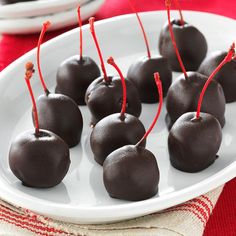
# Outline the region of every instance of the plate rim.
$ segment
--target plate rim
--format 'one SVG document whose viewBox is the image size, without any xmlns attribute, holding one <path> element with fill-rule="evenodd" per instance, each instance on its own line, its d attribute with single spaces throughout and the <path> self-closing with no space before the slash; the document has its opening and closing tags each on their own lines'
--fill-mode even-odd
<svg viewBox="0 0 236 236">
<path fill-rule="evenodd" d="M 77 24 L 76 8 L 71 8 L 64 11 L 52 13 L 53 14 L 40 15 L 33 17 L 11 18 L 5 19 L 7 18 L 0 18 L 0 33 L 7 34 L 23 34 L 23 35 L 35 33 L 39 33 L 41 29 L 42 22 L 49 20 L 53 23 L 48 31 L 52 31 L 67 27 L 72 26 Z M 82 20 L 85 20 L 96 13 L 101 7 L 106 0 L 89 0 L 88 2 L 84 1 L 84 4 L 81 4 L 81 14 Z"/>
<path fill-rule="evenodd" d="M 21 15 L 23 14 L 37 10 L 43 10 L 47 9 L 48 12 L 49 8 L 52 10 L 58 8 L 66 7 L 66 9 L 77 6 L 78 4 L 82 4 L 87 1 L 83 0 L 68 0 L 60 1 L 62 0 L 57 0 L 49 1 L 45 0 L 43 1 L 36 1 L 20 2 L 11 4 L 1 5 L 0 3 L 0 13 L 3 14 L 1 17 L 4 18 L 14 18 L 14 15 L 11 15 L 17 13 Z M 3 16 L 8 15 L 8 17 L 5 17 Z M 10 17 L 9 16 L 10 13 Z"/>
<path fill-rule="evenodd" d="M 50 206 L 46 205 L 47 201 L 40 199 L 40 203 L 35 207 L 35 203 L 32 199 L 37 198 L 31 196 L 31 200 L 27 199 L 27 204 L 24 203 L 24 197 L 18 196 L 16 201 L 15 199 L 16 193 L 6 189 L 6 186 L 0 185 L 0 197 L 6 201 L 24 208 L 26 207 L 37 213 L 46 215 L 56 219 L 67 221 L 73 223 L 89 223 L 87 224 L 99 223 L 99 220 L 91 220 L 91 213 L 99 215 L 101 222 L 113 222 L 113 220 L 109 220 L 109 214 L 115 212 L 116 221 L 123 219 L 128 219 L 156 212 L 154 204 L 165 199 L 167 200 L 162 204 L 162 209 L 158 206 L 158 211 L 177 205 L 203 194 L 216 188 L 235 177 L 236 161 L 206 179 L 186 188 L 159 197 L 137 202 L 129 202 L 129 204 L 110 206 L 82 207 L 70 206 L 66 204 L 56 204 L 50 203 Z M 35 53 L 37 49 L 33 49 L 12 63 L 0 73 L 0 80 L 4 78 L 6 74 L 10 73 L 14 68 L 16 66 L 23 63 L 28 58 L 32 57 Z M 76 28 L 58 36 L 50 40 L 42 45 L 42 50 L 46 50 L 56 42 L 62 40 L 70 35 L 78 32 L 78 29 Z M 101 28 L 104 24 L 135 17 L 134 13 L 125 15 L 118 16 L 98 21 L 96 21 L 96 26 Z M 206 15 L 212 15 L 234 21 L 232 18 L 221 16 L 216 14 L 196 11 L 184 11 L 191 13 L 198 13 Z M 159 13 L 161 11 L 153 11 L 141 13 L 141 16 L 146 15 L 154 15 Z M 83 29 L 86 30 L 90 26 L 84 24 Z M 38 209 L 42 208 L 43 206 L 44 212 L 40 213 Z M 65 216 L 67 211 L 70 212 L 70 217 Z M 53 214 L 56 210 L 57 215 Z M 4 182 L 1 179 L 0 182 Z"/>
</svg>

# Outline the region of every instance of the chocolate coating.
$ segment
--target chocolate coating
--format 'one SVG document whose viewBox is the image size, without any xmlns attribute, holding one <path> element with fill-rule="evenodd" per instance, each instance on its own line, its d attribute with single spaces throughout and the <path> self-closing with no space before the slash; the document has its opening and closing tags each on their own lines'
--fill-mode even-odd
<svg viewBox="0 0 236 236">
<path fill-rule="evenodd" d="M 68 96 L 74 100 L 78 105 L 84 105 L 85 101 L 84 99 L 86 91 L 88 87 L 94 80 L 100 76 L 100 70 L 96 63 L 89 57 L 83 56 L 82 60 L 78 54 L 69 58 L 62 62 L 58 69 L 57 74 L 57 83 L 55 91 L 56 93 L 60 93 Z"/>
<path fill-rule="evenodd" d="M 121 81 L 118 76 L 113 77 L 109 75 L 109 82 L 107 82 L 101 77 L 93 81 L 87 89 L 85 97 L 85 101 L 90 111 L 92 117 L 91 120 L 91 125 L 95 125 L 98 121 L 107 116 L 114 113 L 118 113 L 121 111 L 123 96 L 123 91 Z M 133 115 L 137 117 L 141 114 L 141 109 L 142 109 L 140 97 L 137 89 L 132 82 L 126 79 L 127 97 L 127 102 L 126 113 Z"/>
<path fill-rule="evenodd" d="M 184 26 L 180 25 L 180 20 L 176 20 L 172 19 L 171 22 L 177 46 L 182 59 L 184 64 L 187 71 L 196 71 L 201 63 L 205 57 L 207 52 L 207 43 L 205 38 L 203 34 L 195 27 L 185 22 Z M 180 72 L 182 71 L 177 58 L 170 36 L 168 22 L 166 22 L 163 27 L 161 31 L 159 42 L 159 50 L 161 55 L 167 58 L 171 66 L 172 70 Z"/>
<path fill-rule="evenodd" d="M 166 100 L 166 105 L 168 116 L 169 123 L 167 124 L 169 129 L 170 129 L 174 122 L 183 114 L 187 112 L 196 111 L 199 98 L 202 89 L 205 83 L 208 78 L 200 73 L 194 72 L 187 72 L 188 77 L 187 81 L 183 74 L 179 76 L 169 89 Z M 225 115 L 224 117 L 225 109 L 225 99 L 224 95 L 223 90 L 220 84 L 213 80 L 209 85 L 204 96 L 201 109 L 202 112 L 210 113 L 217 118 L 223 128 L 225 122 Z"/>
<path fill-rule="evenodd" d="M 104 118 L 97 123 L 92 132 L 90 138 L 90 143 L 93 154 L 94 152 L 94 157 L 95 161 L 102 165 L 107 156 L 112 152 L 117 149 L 126 145 L 131 144 L 136 144 L 142 138 L 145 133 L 145 129 L 141 121 L 136 117 L 129 114 L 124 114 L 126 115 L 122 117 L 120 113 L 115 113 Z M 145 147 L 146 141 L 141 145 Z"/>
<path fill-rule="evenodd" d="M 223 66 L 221 70 L 215 75 L 214 80 L 215 80 L 220 83 L 223 89 L 227 104 L 228 103 L 236 101 L 236 59 L 234 59 Z M 211 53 L 202 63 L 199 69 L 199 72 L 207 76 L 209 76 L 217 67 L 220 64 L 227 54 L 227 52 L 223 51 L 218 51 Z"/>
<path fill-rule="evenodd" d="M 203 170 L 209 166 L 215 161 L 218 156 L 216 155 L 220 147 L 222 139 L 222 134 L 221 127 L 217 119 L 213 116 L 209 114 L 205 113 L 200 113 L 200 119 L 194 119 L 197 112 L 189 112 L 182 115 L 175 123 L 170 131 L 168 139 L 168 148 L 171 162 L 172 166 L 182 171 L 189 172 L 197 172 Z"/>
<path fill-rule="evenodd" d="M 172 82 L 172 72 L 167 60 L 167 59 L 161 56 L 157 56 L 150 59 L 146 56 L 140 58 L 130 66 L 127 74 L 127 78 L 133 82 L 135 84 L 138 89 L 140 97 L 142 102 L 147 103 L 154 103 L 158 102 L 159 99 L 156 95 L 156 88 L 155 84 L 154 75 L 155 72 L 159 72 L 163 87 L 163 96 L 166 96 L 166 94 Z"/>
<path fill-rule="evenodd" d="M 48 130 L 56 134 L 60 137 L 67 143 L 70 148 L 76 145 L 80 142 L 83 125 L 83 119 L 80 111 L 76 103 L 72 99 L 67 96 L 60 94 L 51 94 L 51 92 L 48 96 L 44 94 L 38 97 L 37 102 L 36 100 L 37 105 L 39 122 L 39 127 L 43 129 Z"/>
<path fill-rule="evenodd" d="M 143 147 L 138 146 L 128 145 L 123 147 L 116 150 L 109 155 L 105 161 L 103 167 L 103 178 L 106 189 L 111 197 L 125 200 L 134 201 L 138 201 L 147 199 L 152 197 L 157 194 L 158 190 L 159 178 L 159 171 L 155 156 L 148 150 Z"/>
<path fill-rule="evenodd" d="M 34 130 L 30 130 L 17 136 L 15 140 L 12 142 L 9 153 L 9 164 L 12 171 L 17 178 L 22 181 L 23 184 L 30 187 L 41 188 L 47 188 L 55 186 L 61 182 L 66 174 L 69 168 L 70 164 L 70 157 L 68 145 L 59 137 L 53 133 L 49 131 L 45 130 L 40 130 L 40 135 L 36 137 Z"/>
</svg>

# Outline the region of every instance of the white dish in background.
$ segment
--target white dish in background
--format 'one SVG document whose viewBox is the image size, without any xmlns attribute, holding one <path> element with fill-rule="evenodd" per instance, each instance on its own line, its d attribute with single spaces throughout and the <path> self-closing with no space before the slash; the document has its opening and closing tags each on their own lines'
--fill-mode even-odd
<svg viewBox="0 0 236 236">
<path fill-rule="evenodd" d="M 147 143 L 147 148 L 155 154 L 160 168 L 160 175 L 159 195 L 147 200 L 138 202 L 129 202 L 110 198 L 104 187 L 102 177 L 102 168 L 94 160 L 89 145 L 89 135 L 91 131 L 89 127 L 90 116 L 87 107 L 81 107 L 84 120 L 84 129 L 81 144 L 71 150 L 72 163 L 69 172 L 62 183 L 54 188 L 41 190 L 24 187 L 9 169 L 8 160 L 8 151 L 11 140 L 23 131 L 33 128 L 31 118 L 31 101 L 24 80 L 24 64 L 29 60 L 35 61 L 36 50 L 33 50 L 13 63 L 0 74 L 0 124 L 1 136 L 0 145 L 1 149 L 0 162 L 0 198 L 19 206 L 44 215 L 69 222 L 80 223 L 99 223 L 110 222 L 128 219 L 159 211 L 196 197 L 213 189 L 232 179 L 236 174 L 236 103 L 228 104 L 226 112 L 226 125 L 223 130 L 224 135 L 221 148 L 219 152 L 220 156 L 213 165 L 201 172 L 192 174 L 179 171 L 170 166 L 167 148 L 167 131 L 164 119 L 166 111 L 163 109 L 161 116 L 154 130 L 149 137 Z M 145 47 L 138 23 L 134 15 L 121 16 L 102 21 L 96 23 L 96 29 L 105 59 L 112 55 L 125 73 L 132 62 L 140 56 L 145 54 Z M 220 49 L 226 50 L 236 37 L 235 29 L 236 25 L 235 21 L 221 16 L 205 13 L 185 11 L 184 14 L 186 21 L 191 22 L 201 30 L 207 38 L 210 51 Z M 41 57 L 43 74 L 49 87 L 54 89 L 56 72 L 60 63 L 66 58 L 79 52 L 79 36 L 78 29 L 66 33 L 46 43 L 42 48 Z M 166 12 L 153 12 L 141 14 L 148 36 L 152 50 L 152 54 L 157 53 L 157 37 L 166 18 Z M 98 62 L 97 54 L 87 24 L 84 28 L 84 53 L 92 57 Z M 155 114 L 157 104 L 143 105 L 141 119 L 148 128 Z M 37 72 L 32 80 L 33 89 L 37 97 L 42 91 Z M 108 72 L 113 74 L 111 67 L 107 66 Z M 177 16 L 177 12 L 172 12 L 173 16 Z M 179 74 L 174 73 L 174 78 Z"/>
<path fill-rule="evenodd" d="M 74 8 L 79 4 L 82 4 L 89 0 L 39 0 L 35 1 L 21 2 L 18 3 L 5 5 L 1 5 L 1 2 L 0 5 L 0 18 L 7 18 L 5 19 L 14 18 L 33 17 L 43 15 L 60 12 Z"/>
<path fill-rule="evenodd" d="M 0 33 L 17 34 L 24 34 L 40 32 L 42 25 L 42 23 L 48 20 L 52 21 L 52 26 L 48 30 L 54 30 L 58 29 L 77 24 L 77 13 L 76 6 L 72 9 L 66 11 L 48 15 L 43 15 L 32 17 L 10 19 L 6 19 L 0 18 Z M 106 0 L 82 0 L 85 2 L 81 6 L 81 14 L 82 20 L 84 20 L 91 16 L 95 14 L 104 2 Z"/>
</svg>

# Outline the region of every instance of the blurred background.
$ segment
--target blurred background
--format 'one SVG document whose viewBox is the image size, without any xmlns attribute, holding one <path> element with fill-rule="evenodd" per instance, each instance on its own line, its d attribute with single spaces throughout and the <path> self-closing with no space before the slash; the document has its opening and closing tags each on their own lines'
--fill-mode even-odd
<svg viewBox="0 0 236 236">
<path fill-rule="evenodd" d="M 0 70 L 1 70 L 14 60 L 36 46 L 38 34 L 41 28 L 42 22 L 49 20 L 54 24 L 49 28 L 54 31 L 46 35 L 46 40 L 54 37 L 77 26 L 77 14 L 76 9 L 78 5 L 81 5 L 81 13 L 85 25 L 90 16 L 95 15 L 97 21 L 99 20 L 119 15 L 131 13 L 132 12 L 129 6 L 128 0 L 36 0 L 32 1 L 12 0 L 0 0 Z M 179 0 L 182 9 L 208 12 L 222 15 L 236 19 L 235 9 L 236 11 L 236 0 L 213 0 L 209 1 L 203 0 Z M 150 11 L 163 10 L 165 9 L 164 0 L 135 0 L 135 4 L 138 11 Z M 175 9 L 175 5 L 173 4 L 172 8 Z M 14 46 L 14 53 L 12 50 Z"/>
</svg>

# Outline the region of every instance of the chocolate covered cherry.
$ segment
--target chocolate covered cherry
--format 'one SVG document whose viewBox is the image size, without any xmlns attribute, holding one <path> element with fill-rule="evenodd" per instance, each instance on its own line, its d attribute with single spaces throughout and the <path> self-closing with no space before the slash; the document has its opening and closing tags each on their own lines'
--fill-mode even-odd
<svg viewBox="0 0 236 236">
<path fill-rule="evenodd" d="M 83 57 L 77 56 L 73 56 L 63 61 L 59 67 L 57 73 L 57 83 L 55 91 L 57 93 L 63 94 L 68 96 L 72 99 L 79 105 L 85 105 L 85 94 L 88 87 L 94 80 L 100 76 L 100 71 L 97 65 L 90 57 L 84 56 Z"/>
<path fill-rule="evenodd" d="M 37 102 L 38 109 L 39 123 L 42 128 L 53 132 L 59 136 L 67 143 L 69 147 L 73 147 L 77 145 L 80 141 L 83 127 L 83 120 L 82 115 L 76 103 L 72 99 L 67 96 L 60 94 L 54 94 L 50 93 L 48 94 L 43 94 L 38 97 L 36 102 Z"/>
<path fill-rule="evenodd" d="M 136 15 L 142 31 L 147 50 L 147 56 L 141 57 L 137 59 L 134 63 L 132 63 L 128 70 L 127 78 L 135 84 L 138 89 L 140 97 L 142 102 L 147 103 L 153 103 L 158 102 L 158 98 L 156 95 L 155 87 L 155 83 L 153 79 L 153 74 L 157 71 L 159 72 L 163 87 L 163 95 L 165 96 L 172 82 L 172 72 L 169 64 L 166 58 L 159 55 L 151 56 L 150 50 L 146 34 L 143 25 L 139 16 L 131 0 L 129 0 L 130 5 L 133 11 Z"/>
<path fill-rule="evenodd" d="M 91 149 L 94 154 L 94 158 L 101 166 L 106 158 L 110 153 L 119 148 L 129 144 L 136 144 L 142 137 L 145 133 L 145 129 L 141 121 L 136 117 L 132 115 L 126 113 L 126 95 L 127 97 L 126 89 L 125 80 L 120 70 L 111 57 L 108 59 L 108 63 L 112 65 L 118 72 L 122 82 L 123 91 L 122 108 L 120 113 L 112 114 L 104 118 L 97 123 L 92 132 L 90 138 Z M 141 145 L 145 147 L 145 140 Z"/>
<path fill-rule="evenodd" d="M 47 22 L 43 24 L 43 28 L 39 39 L 38 46 L 37 61 L 40 80 L 42 84 L 45 94 L 40 95 L 37 100 L 39 124 L 42 129 L 48 130 L 56 134 L 60 137 L 67 143 L 70 148 L 76 145 L 80 142 L 83 125 L 83 121 L 82 116 L 80 110 L 75 102 L 69 97 L 65 95 L 59 94 L 54 94 L 50 93 L 46 86 L 45 82 L 44 82 L 40 66 L 40 45 L 42 41 L 47 28 L 50 24 Z"/>
<path fill-rule="evenodd" d="M 88 88 L 86 92 L 86 96 L 85 100 L 91 114 L 91 124 L 92 126 L 96 125 L 98 121 L 107 116 L 111 114 L 119 112 L 121 108 L 122 104 L 122 85 L 118 76 L 109 76 L 107 82 L 101 77 L 92 82 Z M 139 117 L 141 113 L 142 106 L 141 105 L 141 101 L 139 97 L 139 94 L 134 84 L 126 79 L 127 95 L 127 105 L 126 112 L 134 116 Z"/>
<path fill-rule="evenodd" d="M 57 83 L 55 91 L 56 93 L 60 93 L 68 96 L 72 99 L 79 105 L 85 105 L 85 94 L 88 87 L 94 80 L 100 76 L 100 70 L 98 66 L 92 58 L 83 55 L 82 40 L 82 22 L 80 12 L 80 7 L 78 7 L 78 19 L 80 27 L 80 55 L 76 55 L 69 58 L 62 62 L 58 69 L 57 74 Z"/>
<path fill-rule="evenodd" d="M 121 110 L 122 102 L 122 84 L 120 78 L 116 76 L 109 76 L 107 75 L 105 67 L 100 48 L 99 47 L 95 32 L 94 25 L 94 17 L 91 17 L 89 21 L 90 23 L 90 28 L 99 56 L 101 62 L 101 66 L 103 73 L 103 77 L 99 77 L 91 83 L 86 92 L 85 101 L 89 109 L 92 116 L 91 121 L 91 125 L 95 126 L 98 121 L 107 116 L 111 114 L 119 112 Z M 126 113 L 139 117 L 141 110 L 141 103 L 138 91 L 131 81 L 126 80 L 127 94 L 127 104 Z"/>
<path fill-rule="evenodd" d="M 139 201 L 147 199 L 152 197 L 157 194 L 160 175 L 158 166 L 155 157 L 153 153 L 143 147 L 132 145 L 126 145 L 116 150 L 109 155 L 105 161 L 103 167 L 104 171 L 103 174 L 103 178 L 106 189 L 111 197 L 130 201 Z"/>
<path fill-rule="evenodd" d="M 227 104 L 228 103 L 236 101 L 236 59 L 234 58 L 231 62 L 227 63 L 222 69 L 213 79 L 220 83 L 223 89 Z M 211 73 L 219 64 L 225 57 L 228 53 L 225 51 L 218 51 L 211 53 L 202 63 L 198 71 L 203 74 L 207 76 L 209 76 Z"/>
<path fill-rule="evenodd" d="M 207 77 L 199 73 L 195 72 L 187 72 L 187 78 L 183 74 L 179 76 L 169 89 L 166 100 L 166 107 L 167 111 L 166 122 L 169 129 L 170 129 L 177 119 L 183 114 L 187 112 L 195 111 L 197 107 L 198 98 L 202 89 L 204 85 L 207 80 Z M 225 99 L 223 90 L 219 83 L 212 81 L 207 91 L 206 90 L 205 98 L 202 105 L 202 111 L 211 114 L 218 119 L 222 128 L 225 124 Z"/>
<path fill-rule="evenodd" d="M 26 186 L 40 188 L 47 188 L 55 186 L 61 182 L 68 171 L 70 164 L 70 158 L 68 145 L 57 135 L 49 131 L 40 129 L 37 135 L 34 130 L 30 130 L 19 135 L 16 138 L 12 143 L 10 148 L 9 157 L 9 164 L 12 171 L 17 178 Z"/>
<path fill-rule="evenodd" d="M 212 164 L 217 158 L 217 153 L 220 147 L 222 138 L 222 133 L 220 124 L 216 118 L 210 114 L 206 113 L 201 113 L 201 117 L 198 119 L 195 118 L 195 112 L 188 112 L 179 117 L 171 129 L 169 134 L 168 141 L 168 147 L 169 151 L 170 159 L 172 166 L 182 171 L 189 172 L 197 172 L 202 170 L 206 168 Z"/>
<path fill-rule="evenodd" d="M 32 99 L 33 105 L 33 112 L 34 116 L 35 130 L 30 130 L 18 135 L 11 145 L 9 153 L 9 164 L 12 171 L 17 178 L 22 181 L 23 184 L 30 187 L 41 188 L 47 188 L 52 187 L 58 184 L 62 181 L 68 170 L 70 165 L 70 158 L 68 145 L 59 137 L 55 134 L 49 131 L 45 130 L 39 129 L 39 125 L 36 106 L 33 93 L 31 88 L 30 81 L 33 71 L 33 63 L 27 63 L 26 68 L 26 74 L 25 79 Z"/>
<path fill-rule="evenodd" d="M 173 28 L 173 33 L 175 37 L 177 46 L 178 46 L 180 54 L 182 58 L 186 68 L 189 71 L 196 71 L 205 57 L 207 52 L 207 44 L 206 40 L 204 36 L 197 28 L 186 22 L 183 19 L 179 20 L 173 20 L 169 21 Z M 179 64 L 175 51 L 175 49 L 172 44 L 171 36 L 169 30 L 168 22 L 167 21 L 161 31 L 159 42 L 159 50 L 161 55 L 167 58 L 171 66 L 172 70 L 177 71 L 181 71 L 181 67 Z M 171 2 L 170 0 L 166 0 L 166 4 L 168 11 L 168 15 L 170 15 L 170 10 Z"/>
<path fill-rule="evenodd" d="M 167 60 L 166 58 L 158 55 L 150 58 L 146 56 L 140 58 L 130 66 L 128 71 L 127 78 L 131 81 L 137 86 L 141 100 L 144 103 L 153 103 L 158 102 L 158 97 L 155 96 L 155 90 L 153 89 L 155 85 L 151 76 L 153 75 L 155 71 L 159 72 L 162 79 L 163 87 L 163 95 L 166 96 L 168 90 L 172 82 L 172 73 Z"/>
<path fill-rule="evenodd" d="M 176 168 L 183 171 L 188 172 L 197 172 L 203 170 L 209 166 L 215 161 L 217 157 L 217 153 L 220 147 L 222 139 L 222 133 L 220 124 L 216 118 L 210 114 L 204 113 L 200 113 L 203 99 L 204 95 L 216 72 L 224 65 L 225 61 L 229 60 L 233 54 L 230 50 L 226 57 L 218 67 L 214 71 L 210 76 L 206 82 L 200 94 L 196 112 L 190 112 L 186 113 L 179 117 L 171 129 L 169 134 L 168 141 L 168 147 L 170 158 L 171 164 Z"/>
<path fill-rule="evenodd" d="M 162 106 L 162 88 L 158 73 L 156 73 L 155 76 L 156 83 L 158 87 L 160 104 L 159 105 L 157 113 L 153 122 L 148 130 L 140 141 L 135 145 L 127 145 L 120 148 L 114 151 L 108 156 L 104 162 L 103 167 L 103 178 L 105 187 L 111 197 L 121 199 L 123 200 L 136 201 L 144 200 L 152 197 L 157 194 L 160 175 L 159 170 L 156 159 L 153 153 L 141 146 L 140 145 L 147 137 L 152 130 L 160 114 Z"/>
<path fill-rule="evenodd" d="M 167 120 L 166 118 L 168 128 L 170 129 L 174 122 L 183 114 L 187 112 L 195 111 L 197 107 L 198 98 L 199 94 L 203 87 L 207 79 L 207 77 L 197 72 L 187 72 L 181 58 L 177 47 L 175 42 L 175 38 L 172 31 L 172 27 L 170 23 L 170 18 L 168 14 L 169 27 L 172 40 L 180 65 L 183 71 L 183 73 L 170 87 L 168 92 L 166 101 L 167 113 Z M 202 107 L 202 111 L 209 113 L 216 117 L 220 123 L 223 128 L 225 123 L 225 119 L 224 115 L 225 111 L 225 99 L 222 87 L 216 81 L 212 81 L 207 91 Z M 234 48 L 232 47 L 229 51 L 228 55 L 222 63 L 223 65 L 232 60 L 232 56 L 234 53 Z M 212 75 L 214 76 L 219 71 L 217 71 Z"/>
</svg>

